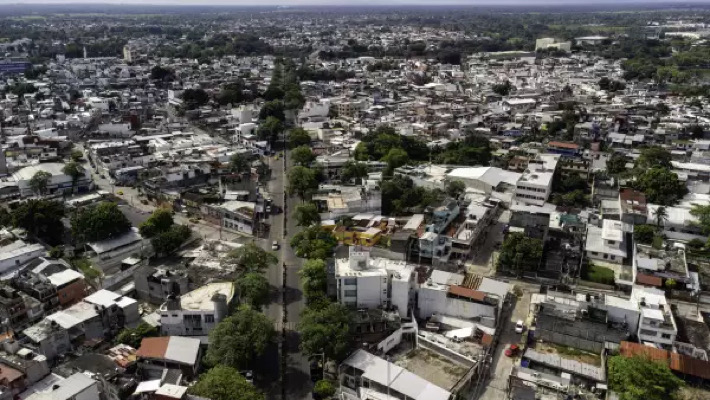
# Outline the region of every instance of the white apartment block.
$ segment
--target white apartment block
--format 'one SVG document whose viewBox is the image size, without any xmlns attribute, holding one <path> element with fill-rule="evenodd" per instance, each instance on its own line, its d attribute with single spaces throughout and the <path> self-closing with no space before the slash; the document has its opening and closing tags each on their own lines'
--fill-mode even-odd
<svg viewBox="0 0 710 400">
<path fill-rule="evenodd" d="M 402 261 L 393 260 L 382 258 L 371 258 L 369 252 L 360 250 L 357 246 L 351 246 L 349 250 L 349 259 L 336 259 L 335 274 L 338 301 L 347 307 L 362 309 L 372 309 L 380 307 L 389 308 L 396 308 L 401 317 L 407 317 L 414 294 L 418 274 L 414 270 L 414 266 Z"/>
<path fill-rule="evenodd" d="M 650 343 L 667 348 L 672 346 L 676 338 L 678 331 L 677 326 L 672 314 L 670 306 L 666 300 L 664 292 L 658 289 L 634 286 L 631 295 L 631 301 L 637 303 L 641 311 L 640 321 L 639 319 L 638 338 L 641 343 Z"/>
<path fill-rule="evenodd" d="M 606 219 L 602 221 L 602 228 L 592 225 L 588 225 L 586 242 L 585 247 L 586 254 L 589 259 L 616 264 L 622 264 L 627 257 L 624 223 L 620 221 Z"/>
<path fill-rule="evenodd" d="M 549 154 L 541 154 L 536 159 L 530 161 L 527 168 L 518 181 L 516 185 L 515 194 L 515 201 L 530 205 L 542 206 L 547 201 L 552 190 L 552 184 L 553 178 L 560 156 Z"/>
<path fill-rule="evenodd" d="M 172 296 L 159 309 L 162 336 L 207 336 L 215 326 L 223 319 L 228 316 L 229 306 L 235 296 L 234 285 L 230 282 L 208 284 L 180 297 Z"/>
</svg>

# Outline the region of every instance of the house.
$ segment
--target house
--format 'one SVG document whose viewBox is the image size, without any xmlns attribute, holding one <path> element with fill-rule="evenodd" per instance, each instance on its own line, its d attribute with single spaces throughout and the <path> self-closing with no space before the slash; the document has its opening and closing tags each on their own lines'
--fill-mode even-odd
<svg viewBox="0 0 710 400">
<path fill-rule="evenodd" d="M 674 342 L 678 333 L 678 329 L 672 313 L 671 308 L 665 297 L 665 293 L 658 289 L 638 286 L 634 286 L 631 293 L 631 300 L 640 306 L 641 314 L 639 322 L 638 338 L 641 343 L 651 343 L 652 345 L 670 349 Z"/>
<path fill-rule="evenodd" d="M 161 378 L 164 369 L 174 369 L 179 370 L 186 378 L 191 378 L 196 377 L 202 355 L 200 347 L 200 339 L 176 336 L 163 336 L 161 337 L 155 337 L 145 338 L 141 341 L 141 345 L 136 354 L 138 358 L 138 367 L 144 377 L 149 378 Z"/>
<path fill-rule="evenodd" d="M 72 345 L 69 338 L 69 332 L 54 321 L 45 318 L 38 323 L 29 327 L 22 331 L 24 335 L 28 340 L 25 345 L 45 356 L 49 361 L 72 350 Z"/>
<path fill-rule="evenodd" d="M 396 398 L 418 400 L 448 400 L 452 398 L 452 393 L 425 380 L 401 367 L 359 348 L 344 361 L 339 369 L 338 381 L 346 394 L 362 400 Z"/>
<path fill-rule="evenodd" d="M 25 400 L 101 400 L 101 392 L 99 388 L 99 382 L 91 378 L 87 375 L 83 373 L 75 373 L 67 378 L 60 380 L 44 391 L 39 391 L 32 394 L 25 398 Z"/>
<path fill-rule="evenodd" d="M 587 237 L 585 247 L 586 254 L 589 259 L 604 262 L 616 264 L 623 264 L 624 260 L 628 257 L 627 251 L 626 230 L 623 226 L 624 224 L 620 221 L 604 219 L 601 228 L 593 225 L 588 225 L 587 230 Z"/>
<path fill-rule="evenodd" d="M 61 307 L 67 307 L 83 299 L 87 291 L 87 286 L 85 282 L 83 274 L 73 269 L 65 260 L 41 257 L 27 264 L 25 268 L 26 274 L 32 274 L 40 279 L 46 279 L 56 290 L 57 294 L 57 298 Z M 18 279 L 24 279 L 22 275 Z"/>
<path fill-rule="evenodd" d="M 228 316 L 229 306 L 235 298 L 235 292 L 234 285 L 230 282 L 208 284 L 181 296 L 170 295 L 165 303 L 159 309 L 162 335 L 195 336 L 205 336 L 224 318 Z"/>
<path fill-rule="evenodd" d="M 16 271 L 24 264 L 46 254 L 45 248 L 41 245 L 36 243 L 31 244 L 21 240 L 17 240 L 13 242 L 0 247 L 0 274 L 4 275 L 11 272 Z"/>
<path fill-rule="evenodd" d="M 150 255 L 152 251 L 152 247 L 149 241 L 144 239 L 139 233 L 138 228 L 132 227 L 131 230 L 118 237 L 106 239 L 101 241 L 86 244 L 88 254 L 93 266 L 105 272 L 115 269 L 121 265 L 122 260 L 135 254 L 142 255 Z"/>
<path fill-rule="evenodd" d="M 655 287 L 661 289 L 668 286 L 672 283 L 675 289 L 692 289 L 692 283 L 685 255 L 685 250 L 681 247 L 676 247 L 666 250 L 658 250 L 649 245 L 637 243 L 634 247 L 633 268 L 636 283 L 640 285 Z"/>
<path fill-rule="evenodd" d="M 188 279 L 186 271 L 182 271 L 164 267 L 156 267 L 144 266 L 136 270 L 134 276 L 134 281 L 138 297 L 142 299 L 157 303 L 164 303 L 170 295 L 185 295 L 188 291 Z"/>
<path fill-rule="evenodd" d="M 573 157 L 577 155 L 579 151 L 579 145 L 572 143 L 556 141 L 550 141 L 547 146 L 547 150 L 549 153 L 558 154 L 564 156 Z"/>
</svg>

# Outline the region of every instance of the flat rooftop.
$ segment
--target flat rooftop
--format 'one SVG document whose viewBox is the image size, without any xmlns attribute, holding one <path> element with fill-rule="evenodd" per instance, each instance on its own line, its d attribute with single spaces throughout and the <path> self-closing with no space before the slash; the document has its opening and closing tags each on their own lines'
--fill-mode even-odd
<svg viewBox="0 0 710 400">
<path fill-rule="evenodd" d="M 228 304 L 234 296 L 234 285 L 230 282 L 223 282 L 219 283 L 212 283 L 201 287 L 182 296 L 180 300 L 182 310 L 191 310 L 196 311 L 203 310 L 208 311 L 214 309 L 214 304 L 211 298 L 216 294 L 224 294 L 227 298 Z"/>
<path fill-rule="evenodd" d="M 436 385 L 451 392 L 456 384 L 467 372 L 468 368 L 460 364 L 454 362 L 430 350 L 422 348 L 418 348 L 409 352 L 394 362 L 395 364 Z"/>
</svg>

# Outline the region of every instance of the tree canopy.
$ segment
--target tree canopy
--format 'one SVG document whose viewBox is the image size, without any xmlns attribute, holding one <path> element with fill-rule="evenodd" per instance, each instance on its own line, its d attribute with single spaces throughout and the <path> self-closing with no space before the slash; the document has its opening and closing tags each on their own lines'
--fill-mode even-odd
<svg viewBox="0 0 710 400">
<path fill-rule="evenodd" d="M 629 358 L 619 355 L 608 358 L 608 379 L 610 388 L 620 395 L 620 400 L 663 400 L 672 399 L 678 390 L 685 384 L 673 374 L 668 365 L 639 356 Z"/>
<path fill-rule="evenodd" d="M 698 220 L 695 224 L 701 228 L 704 234 L 710 234 L 710 205 L 702 205 L 694 204 L 690 211 L 691 215 L 695 216 Z"/>
<path fill-rule="evenodd" d="M 291 158 L 295 164 L 307 167 L 315 160 L 315 156 L 311 148 L 306 145 L 305 145 L 294 148 L 291 153 Z"/>
<path fill-rule="evenodd" d="M 415 186 L 410 178 L 397 175 L 390 180 L 386 180 L 381 183 L 382 211 L 383 215 L 392 215 L 397 216 L 406 214 L 415 211 L 419 211 L 428 206 L 435 204 L 440 201 L 443 193 L 436 189 L 432 190 L 419 186 Z"/>
<path fill-rule="evenodd" d="M 249 307 L 241 307 L 237 312 L 221 321 L 209 334 L 210 344 L 205 356 L 206 364 L 212 366 L 223 365 L 241 370 L 247 368 L 254 359 L 262 354 L 275 335 L 273 324 L 265 315 Z"/>
<path fill-rule="evenodd" d="M 321 220 L 318 208 L 316 204 L 311 202 L 296 205 L 294 214 L 298 225 L 301 226 L 306 227 L 319 224 Z"/>
<path fill-rule="evenodd" d="M 270 288 L 268 280 L 263 274 L 256 272 L 249 272 L 239 277 L 235 283 L 239 293 L 240 299 L 249 304 L 253 307 L 257 308 L 268 303 L 269 299 Z"/>
<path fill-rule="evenodd" d="M 72 191 L 78 181 L 85 173 L 83 166 L 76 161 L 73 160 L 66 163 L 61 171 L 72 178 Z"/>
<path fill-rule="evenodd" d="M 97 205 L 81 209 L 74 214 L 71 219 L 72 235 L 77 240 L 85 242 L 94 242 L 117 237 L 127 232 L 131 229 L 131 224 L 115 203 L 111 202 L 103 202 Z"/>
<path fill-rule="evenodd" d="M 162 207 L 155 210 L 148 219 L 141 224 L 139 228 L 140 232 L 143 237 L 150 238 L 158 234 L 166 231 L 170 229 L 174 222 L 173 219 L 173 212 L 168 208 Z"/>
<path fill-rule="evenodd" d="M 653 167 L 642 172 L 638 177 L 636 181 L 636 187 L 645 194 L 647 200 L 651 203 L 669 206 L 673 205 L 685 195 L 688 191 L 683 182 L 678 179 L 678 175 L 668 169 L 657 167 Z"/>
<path fill-rule="evenodd" d="M 205 90 L 201 89 L 187 89 L 183 91 L 183 92 L 181 97 L 187 110 L 190 110 L 198 108 L 207 104 L 209 100 L 209 96 Z"/>
<path fill-rule="evenodd" d="M 50 181 L 52 177 L 51 173 L 44 171 L 37 171 L 30 180 L 29 184 L 33 191 L 34 192 L 41 195 L 46 194 L 47 188 Z"/>
<path fill-rule="evenodd" d="M 634 229 L 633 236 L 635 241 L 642 244 L 651 244 L 656 234 L 656 230 L 653 226 L 649 225 L 634 225 Z"/>
<path fill-rule="evenodd" d="M 327 287 L 327 268 L 325 260 L 321 259 L 308 259 L 299 272 L 303 286 L 303 292 L 308 304 L 312 300 L 324 297 Z"/>
<path fill-rule="evenodd" d="M 606 162 L 606 169 L 609 174 L 615 175 L 626 171 L 626 165 L 628 162 L 627 156 L 617 152 L 613 152 Z"/>
<path fill-rule="evenodd" d="M 191 237 L 192 233 L 191 229 L 186 225 L 173 224 L 168 230 L 159 233 L 151 239 L 151 243 L 156 253 L 160 255 L 170 255 L 176 251 Z"/>
<path fill-rule="evenodd" d="M 288 134 L 288 144 L 289 148 L 295 148 L 301 146 L 306 146 L 310 145 L 311 141 L 310 136 L 307 131 L 302 128 L 298 127 L 291 130 Z"/>
<path fill-rule="evenodd" d="M 498 260 L 499 267 L 511 270 L 517 273 L 521 273 L 525 271 L 536 271 L 539 265 L 543 252 L 543 246 L 541 240 L 528 237 L 522 233 L 512 233 L 507 236 L 502 245 Z"/>
<path fill-rule="evenodd" d="M 326 259 L 332 256 L 333 251 L 337 245 L 337 241 L 331 232 L 326 231 L 318 225 L 313 225 L 296 234 L 291 240 L 291 245 L 294 249 L 297 256 L 302 258 L 315 259 Z"/>
<path fill-rule="evenodd" d="M 322 353 L 329 359 L 341 361 L 347 356 L 347 353 L 351 346 L 353 338 L 349 327 L 350 323 L 350 314 L 347 308 L 340 304 L 336 303 L 328 303 L 320 307 L 310 307 L 304 310 L 298 326 L 301 334 L 301 348 L 306 354 L 311 355 Z"/>
<path fill-rule="evenodd" d="M 241 375 L 237 369 L 223 365 L 218 365 L 199 376 L 198 381 L 188 389 L 188 392 L 193 395 L 212 400 L 264 400 L 265 396 L 254 385 L 249 382 Z"/>
<path fill-rule="evenodd" d="M 145 322 L 141 322 L 136 328 L 125 328 L 116 336 L 115 341 L 118 344 L 125 344 L 137 349 L 140 347 L 142 339 L 148 337 L 155 337 L 160 335 L 159 329 Z"/>
<path fill-rule="evenodd" d="M 64 230 L 64 226 L 62 220 L 65 214 L 65 209 L 62 203 L 48 200 L 29 200 L 22 203 L 11 212 L 13 226 L 23 228 L 31 235 L 39 238 L 53 245 L 61 243 Z"/>
<path fill-rule="evenodd" d="M 367 177 L 368 171 L 368 167 L 365 163 L 349 160 L 342 166 L 341 172 L 341 179 L 344 181 L 348 181 L 352 179 L 358 180 Z"/>
<path fill-rule="evenodd" d="M 257 132 L 257 136 L 262 140 L 272 141 L 276 141 L 283 130 L 284 129 L 282 120 L 274 116 L 268 116 L 263 123 L 260 124 Z"/>
<path fill-rule="evenodd" d="M 304 199 L 313 191 L 318 188 L 318 178 L 317 171 L 313 169 L 300 166 L 295 166 L 288 171 L 288 192 L 297 195 L 303 199 Z"/>
<path fill-rule="evenodd" d="M 642 171 L 654 168 L 663 168 L 668 169 L 672 168 L 672 163 L 671 165 L 672 157 L 669 151 L 657 146 L 652 146 L 642 150 L 640 155 L 636 163 L 636 168 Z"/>
<path fill-rule="evenodd" d="M 277 257 L 253 243 L 248 243 L 230 252 L 222 261 L 223 264 L 236 266 L 238 270 L 245 273 L 252 272 L 262 272 L 266 270 L 272 265 L 276 264 L 278 261 Z"/>
</svg>

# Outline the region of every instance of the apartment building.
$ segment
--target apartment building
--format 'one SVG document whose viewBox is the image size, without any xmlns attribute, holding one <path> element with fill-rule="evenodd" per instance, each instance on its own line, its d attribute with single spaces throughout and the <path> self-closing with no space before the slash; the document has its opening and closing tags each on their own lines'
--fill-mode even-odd
<svg viewBox="0 0 710 400">
<path fill-rule="evenodd" d="M 601 228 L 593 225 L 588 225 L 587 230 L 587 235 L 585 247 L 586 254 L 589 259 L 616 264 L 623 264 L 624 260 L 628 257 L 626 237 L 626 230 L 622 221 L 603 219 Z"/>
<path fill-rule="evenodd" d="M 637 304 L 641 312 L 638 331 L 638 338 L 641 343 L 648 342 L 670 350 L 674 342 L 678 333 L 678 329 L 669 304 L 666 299 L 664 291 L 657 289 L 638 286 L 634 286 L 631 293 L 631 301 Z"/>
<path fill-rule="evenodd" d="M 182 296 L 171 295 L 158 311 L 160 315 L 161 331 L 162 335 L 189 336 L 206 336 L 224 318 L 228 316 L 230 305 L 235 297 L 234 285 L 230 282 L 212 283 L 199 288 Z"/>
</svg>

